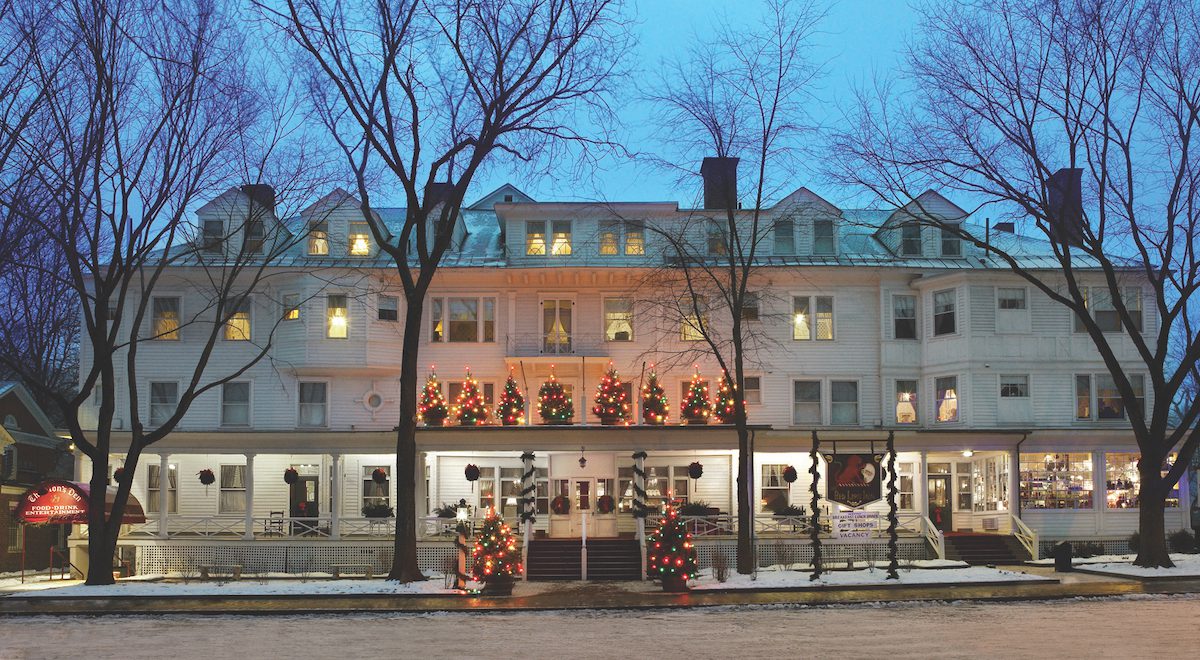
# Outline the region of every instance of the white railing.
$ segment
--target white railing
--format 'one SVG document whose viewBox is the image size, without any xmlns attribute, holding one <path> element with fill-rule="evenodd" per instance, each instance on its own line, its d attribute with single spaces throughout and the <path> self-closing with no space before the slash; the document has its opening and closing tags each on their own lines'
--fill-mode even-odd
<svg viewBox="0 0 1200 660">
<path fill-rule="evenodd" d="M 945 538 L 943 532 L 936 527 L 928 517 L 922 515 L 921 520 L 921 530 L 925 539 L 933 548 L 939 559 L 946 559 L 945 542 Z"/>
<path fill-rule="evenodd" d="M 446 536 L 448 537 L 455 536 L 457 532 L 457 528 L 460 523 L 460 519 L 453 517 L 428 516 L 420 519 L 423 528 L 421 536 L 430 537 Z M 486 518 L 482 516 L 469 517 L 466 522 L 471 530 L 477 529 Z"/>
<path fill-rule="evenodd" d="M 809 535 L 811 519 L 808 515 L 785 516 L 781 515 L 756 515 L 754 521 L 756 534 L 762 534 L 785 537 L 805 537 Z M 728 513 L 706 515 L 680 516 L 693 536 L 731 536 L 737 533 L 737 517 Z M 898 518 L 897 530 L 900 535 L 908 536 L 929 537 L 926 524 L 928 520 L 920 513 L 899 513 Z M 875 518 L 875 526 L 871 533 L 873 538 L 886 538 L 888 526 L 886 515 L 882 513 Z M 821 521 L 821 534 L 828 536 L 831 532 L 831 519 L 829 514 L 822 512 Z"/>
<path fill-rule="evenodd" d="M 1037 533 L 1029 527 L 1017 516 L 1011 512 L 1009 514 L 1012 533 L 1030 555 L 1031 559 L 1035 561 L 1039 559 L 1039 542 Z"/>
<path fill-rule="evenodd" d="M 339 522 L 340 535 L 344 538 L 349 537 L 362 538 L 360 537 L 377 538 L 391 537 L 394 533 L 396 522 L 393 517 L 381 518 L 369 518 L 365 517 L 357 518 L 340 517 Z"/>
</svg>

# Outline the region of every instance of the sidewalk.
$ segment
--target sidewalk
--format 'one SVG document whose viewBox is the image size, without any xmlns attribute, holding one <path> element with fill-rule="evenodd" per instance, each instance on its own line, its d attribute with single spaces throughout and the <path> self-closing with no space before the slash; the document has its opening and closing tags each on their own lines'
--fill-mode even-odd
<svg viewBox="0 0 1200 660">
<path fill-rule="evenodd" d="M 965 600 L 980 601 L 1041 600 L 1145 594 L 1200 593 L 1200 579 L 1146 581 L 1080 573 L 1056 574 L 1050 567 L 1006 567 L 1048 579 L 1011 584 L 914 585 L 845 587 L 784 590 L 698 590 L 683 594 L 664 594 L 651 582 L 575 582 L 518 584 L 512 597 L 502 598 L 452 594 L 350 594 L 243 596 L 64 596 L 14 594 L 0 599 L 0 615 L 63 614 L 297 614 L 362 612 L 515 611 L 604 609 L 647 609 L 755 605 L 828 605 L 876 602 Z"/>
</svg>

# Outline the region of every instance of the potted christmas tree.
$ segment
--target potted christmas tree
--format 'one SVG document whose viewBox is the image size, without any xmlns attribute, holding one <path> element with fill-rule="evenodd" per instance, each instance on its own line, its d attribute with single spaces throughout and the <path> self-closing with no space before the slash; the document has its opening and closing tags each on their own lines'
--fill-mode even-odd
<svg viewBox="0 0 1200 660">
<path fill-rule="evenodd" d="M 697 576 L 697 564 L 696 553 L 691 534 L 687 530 L 685 524 L 672 504 L 666 504 L 659 528 L 648 538 L 646 557 L 648 578 L 660 580 L 665 592 L 683 592 L 688 590 L 687 581 Z"/>
<path fill-rule="evenodd" d="M 471 374 L 470 370 L 468 369 L 459 394 L 456 400 L 457 421 L 463 426 L 475 426 L 486 424 L 489 414 L 479 383 Z"/>
<path fill-rule="evenodd" d="M 651 369 L 646 382 L 641 389 L 641 399 L 643 422 L 649 425 L 664 425 L 668 417 L 669 409 L 668 400 L 664 389 L 661 385 L 652 364 Z"/>
<path fill-rule="evenodd" d="M 420 395 L 418 403 L 418 417 L 428 426 L 442 426 L 449 412 L 435 371 L 431 370 L 427 377 L 426 383 Z"/>
<path fill-rule="evenodd" d="M 510 372 L 499 399 L 496 414 L 502 425 L 507 426 L 523 424 L 525 420 L 524 409 L 525 403 L 523 395 L 511 371 Z"/>
<path fill-rule="evenodd" d="M 551 425 L 570 425 L 574 414 L 573 403 L 572 399 L 566 392 L 564 387 L 556 378 L 552 371 L 549 379 L 543 383 L 538 393 L 538 412 L 544 424 Z"/>
<path fill-rule="evenodd" d="M 516 539 L 510 528 L 495 511 L 491 509 L 483 523 L 474 543 L 472 573 L 475 580 L 483 583 L 484 587 L 482 591 L 483 595 L 502 596 L 511 595 L 515 576 L 521 573 L 521 552 Z"/>
<path fill-rule="evenodd" d="M 735 423 L 735 410 L 736 402 L 734 394 L 735 392 L 735 387 L 725 373 L 719 379 L 716 400 L 713 405 L 713 413 L 720 424 L 731 424 Z"/>
<path fill-rule="evenodd" d="M 625 423 L 629 419 L 630 409 L 627 392 L 615 368 L 610 364 L 608 370 L 597 387 L 592 411 L 601 421 L 602 425 L 610 426 Z"/>
<path fill-rule="evenodd" d="M 707 424 L 711 411 L 711 405 L 708 392 L 707 382 L 703 381 L 698 373 L 694 373 L 689 385 L 687 393 L 681 405 L 680 412 L 682 418 L 690 425 L 696 424 L 701 425 Z"/>
</svg>

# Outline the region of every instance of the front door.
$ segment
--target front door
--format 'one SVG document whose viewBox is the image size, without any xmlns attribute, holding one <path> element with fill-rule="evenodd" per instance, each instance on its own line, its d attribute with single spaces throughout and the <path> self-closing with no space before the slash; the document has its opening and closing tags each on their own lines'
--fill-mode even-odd
<svg viewBox="0 0 1200 660">
<path fill-rule="evenodd" d="M 547 299 L 542 301 L 543 313 L 542 329 L 543 339 L 542 352 L 546 354 L 568 354 L 572 352 L 572 317 L 574 304 L 572 300 Z"/>
<path fill-rule="evenodd" d="M 289 506 L 291 518 L 315 518 L 319 516 L 319 487 L 318 477 L 314 475 L 299 476 L 296 482 L 290 486 Z M 308 521 L 294 521 L 293 526 L 293 534 L 311 533 L 316 530 L 318 525 L 317 521 L 310 520 Z"/>
<path fill-rule="evenodd" d="M 944 532 L 952 530 L 951 519 L 951 500 L 950 475 L 930 475 L 927 479 L 927 493 L 929 517 L 937 529 Z"/>
<path fill-rule="evenodd" d="M 582 536 L 585 522 L 583 517 L 587 514 L 588 536 L 595 536 L 595 520 L 594 516 L 595 502 L 595 480 L 588 478 L 572 478 L 572 487 L 572 536 Z"/>
</svg>

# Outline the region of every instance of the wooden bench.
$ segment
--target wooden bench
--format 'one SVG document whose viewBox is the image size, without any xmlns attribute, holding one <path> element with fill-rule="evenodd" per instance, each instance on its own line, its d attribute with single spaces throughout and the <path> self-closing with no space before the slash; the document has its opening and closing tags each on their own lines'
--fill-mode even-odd
<svg viewBox="0 0 1200 660">
<path fill-rule="evenodd" d="M 369 564 L 355 563 L 344 563 L 340 564 L 333 564 L 330 566 L 332 573 L 334 579 L 340 579 L 343 573 L 352 573 L 357 574 L 361 573 L 366 579 L 372 579 L 374 575 L 373 565 Z"/>
<path fill-rule="evenodd" d="M 237 580 L 241 579 L 242 566 L 234 564 L 202 564 L 198 566 L 201 579 L 211 579 L 211 576 L 215 574 L 229 575 L 232 579 Z"/>
</svg>

